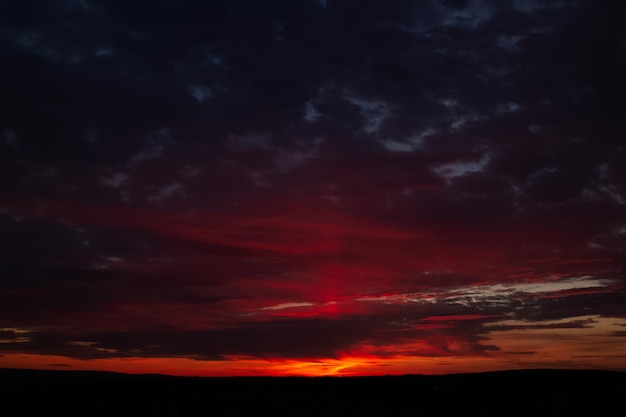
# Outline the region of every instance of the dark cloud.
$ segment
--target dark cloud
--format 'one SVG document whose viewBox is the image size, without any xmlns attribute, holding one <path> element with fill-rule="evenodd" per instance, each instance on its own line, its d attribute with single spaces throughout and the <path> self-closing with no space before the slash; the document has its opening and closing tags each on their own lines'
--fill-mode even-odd
<svg viewBox="0 0 626 417">
<path fill-rule="evenodd" d="M 453 0 L 421 2 L 327 1 L 132 2 L 79 0 L 60 2 L 29 0 L 0 5 L 0 58 L 4 64 L 0 90 L 0 270 L 0 349 L 82 358 L 153 357 L 163 356 L 224 359 L 230 355 L 263 358 L 340 358 L 346 351 L 381 357 L 539 355 L 540 347 L 500 348 L 498 333 L 602 329 L 606 319 L 624 320 L 624 251 L 626 247 L 626 151 L 624 147 L 625 34 L 621 20 L 623 6 L 589 1 L 523 1 Z"/>
</svg>

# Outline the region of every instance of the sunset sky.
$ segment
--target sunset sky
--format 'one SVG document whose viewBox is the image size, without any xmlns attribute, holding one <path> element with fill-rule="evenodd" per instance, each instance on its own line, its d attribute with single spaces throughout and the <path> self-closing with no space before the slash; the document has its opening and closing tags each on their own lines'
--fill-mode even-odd
<svg viewBox="0 0 626 417">
<path fill-rule="evenodd" d="M 81 369 L 184 375 L 327 375 L 434 374 L 529 368 L 626 369 L 626 39 L 624 2 L 585 0 L 226 0 L 217 1 L 9 0 L 0 6 L 0 368 Z"/>
</svg>

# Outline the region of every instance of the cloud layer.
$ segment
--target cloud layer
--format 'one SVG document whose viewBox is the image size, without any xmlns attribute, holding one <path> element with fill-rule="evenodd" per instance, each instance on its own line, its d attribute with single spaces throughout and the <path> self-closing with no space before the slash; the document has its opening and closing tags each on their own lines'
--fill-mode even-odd
<svg viewBox="0 0 626 417">
<path fill-rule="evenodd" d="M 0 365 L 45 367 L 50 364 L 134 371 L 157 369 L 172 373 L 233 374 L 348 374 L 475 371 L 499 368 L 554 367 L 626 369 L 623 353 L 625 309 L 626 189 L 623 107 L 626 42 L 619 7 L 588 1 L 468 1 L 393 2 L 301 1 L 176 3 L 75 0 L 61 3 L 22 1 L 0 6 L 0 54 L 6 63 L 0 119 L 0 347 Z"/>
</svg>

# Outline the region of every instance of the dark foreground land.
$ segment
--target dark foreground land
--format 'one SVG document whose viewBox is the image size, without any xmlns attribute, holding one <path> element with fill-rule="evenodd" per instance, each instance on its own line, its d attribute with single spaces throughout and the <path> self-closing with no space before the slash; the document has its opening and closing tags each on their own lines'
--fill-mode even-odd
<svg viewBox="0 0 626 417">
<path fill-rule="evenodd" d="M 185 378 L 148 375 L 139 376 L 93 372 L 33 371 L 0 369 L 0 398 L 4 415 L 19 416 L 77 415 L 86 416 L 344 416 L 352 417 L 435 416 L 626 416 L 626 372 L 536 370 L 436 376 L 420 376 L 284 378 Z"/>
</svg>

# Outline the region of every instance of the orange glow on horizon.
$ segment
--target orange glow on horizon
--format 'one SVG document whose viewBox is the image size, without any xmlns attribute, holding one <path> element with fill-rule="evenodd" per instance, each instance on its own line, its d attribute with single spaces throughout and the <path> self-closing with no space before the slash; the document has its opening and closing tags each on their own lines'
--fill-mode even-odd
<svg viewBox="0 0 626 417">
<path fill-rule="evenodd" d="M 570 356 L 573 352 L 558 352 L 547 350 L 544 353 L 549 362 L 543 364 L 519 359 L 508 359 L 501 355 L 467 356 L 416 357 L 404 356 L 381 358 L 350 356 L 338 358 L 309 359 L 305 360 L 277 359 L 235 358 L 219 361 L 208 361 L 185 358 L 122 358 L 79 360 L 60 356 L 14 353 L 0 356 L 0 368 L 34 369 L 39 370 L 95 371 L 116 372 L 130 374 L 159 374 L 175 376 L 221 377 L 252 376 L 267 376 L 271 377 L 290 376 L 312 377 L 339 376 L 376 376 L 413 374 L 436 375 L 454 373 L 469 373 L 504 370 L 542 368 L 566 369 L 577 367 L 564 362 L 559 358 Z M 626 358 L 621 358 L 621 363 L 616 365 L 616 357 L 599 358 L 585 367 L 589 369 L 626 370 Z"/>
</svg>

